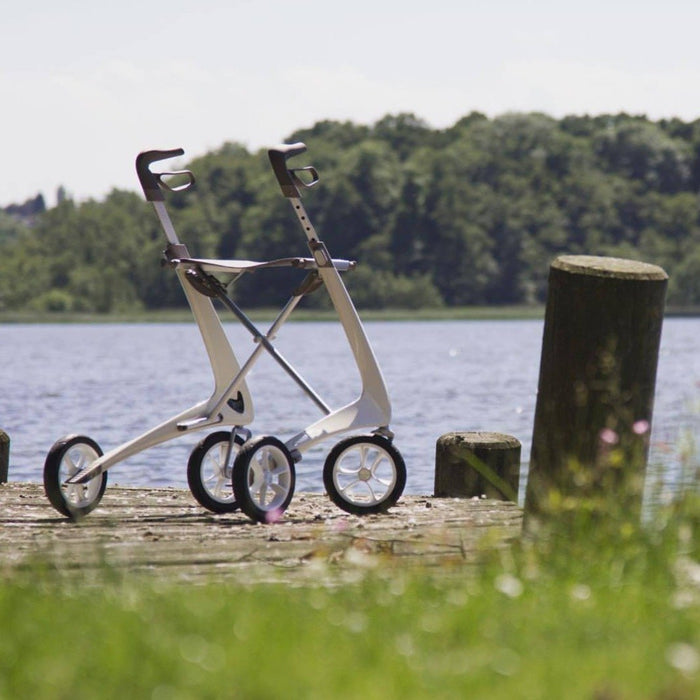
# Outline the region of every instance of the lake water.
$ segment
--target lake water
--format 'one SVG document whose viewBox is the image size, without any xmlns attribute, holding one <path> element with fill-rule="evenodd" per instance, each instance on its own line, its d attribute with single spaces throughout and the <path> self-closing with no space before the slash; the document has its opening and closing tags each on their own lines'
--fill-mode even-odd
<svg viewBox="0 0 700 700">
<path fill-rule="evenodd" d="M 0 425 L 11 437 L 10 479 L 41 482 L 44 457 L 54 441 L 68 432 L 90 435 L 107 451 L 209 396 L 213 385 L 208 362 L 196 325 L 192 324 L 143 324 L 7 325 L 0 328 Z M 365 325 L 389 388 L 394 414 L 391 427 L 408 469 L 407 494 L 430 494 L 433 489 L 435 442 L 440 435 L 455 430 L 499 431 L 515 436 L 523 443 L 523 478 L 529 456 L 542 338 L 542 321 L 369 322 Z M 700 318 L 665 320 L 657 384 L 650 464 L 663 470 L 664 480 L 674 488 L 682 480 L 686 464 L 698 462 L 694 439 L 700 425 Z M 285 324 L 275 344 L 333 409 L 356 397 L 360 381 L 343 333 L 338 323 L 298 323 Z M 263 356 L 248 379 L 255 406 L 254 434 L 273 434 L 285 440 L 319 418 L 319 411 L 273 361 Z M 207 433 L 194 433 L 148 450 L 110 469 L 110 483 L 150 486 L 161 485 L 186 487 L 186 463 L 191 449 Z M 297 466 L 297 490 L 322 491 L 322 462 L 334 443 L 330 441 L 308 452 Z M 245 359 L 253 346 L 249 334 L 234 322 L 225 326 L 239 360 Z"/>
</svg>

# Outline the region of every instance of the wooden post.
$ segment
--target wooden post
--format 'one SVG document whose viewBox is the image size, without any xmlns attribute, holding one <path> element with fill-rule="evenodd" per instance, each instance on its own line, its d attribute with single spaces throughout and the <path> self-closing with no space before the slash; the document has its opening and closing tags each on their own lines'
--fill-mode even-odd
<svg viewBox="0 0 700 700">
<path fill-rule="evenodd" d="M 620 504 L 640 506 L 646 463 L 666 288 L 668 277 L 661 267 L 636 261 L 590 256 L 561 256 L 551 264 L 530 465 L 525 502 L 526 516 L 546 512 L 554 508 L 571 507 L 571 498 L 611 496 Z"/>
<path fill-rule="evenodd" d="M 8 479 L 9 458 L 10 440 L 9 436 L 0 428 L 0 483 L 6 483 Z"/>
<path fill-rule="evenodd" d="M 439 437 L 436 446 L 435 497 L 478 497 L 482 495 L 495 499 L 517 501 L 520 466 L 521 444 L 516 438 L 505 434 L 486 432 L 452 432 Z"/>
</svg>

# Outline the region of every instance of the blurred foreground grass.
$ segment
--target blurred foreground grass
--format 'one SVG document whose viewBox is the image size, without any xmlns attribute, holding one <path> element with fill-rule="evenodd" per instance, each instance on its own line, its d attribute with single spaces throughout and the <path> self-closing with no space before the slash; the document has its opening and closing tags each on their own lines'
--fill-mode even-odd
<svg viewBox="0 0 700 700">
<path fill-rule="evenodd" d="M 281 584 L 240 585 L 234 581 L 191 585 L 105 569 L 98 582 L 81 583 L 81 572 L 54 571 L 40 564 L 0 576 L 0 698 L 426 698 L 568 698 L 689 700 L 700 697 L 700 503 L 690 498 L 658 512 L 641 527 L 615 515 L 564 530 L 546 529 L 503 550 L 486 550 L 479 565 L 461 570 L 408 570 L 389 560 L 359 563 L 355 582 L 292 587 Z"/>
</svg>

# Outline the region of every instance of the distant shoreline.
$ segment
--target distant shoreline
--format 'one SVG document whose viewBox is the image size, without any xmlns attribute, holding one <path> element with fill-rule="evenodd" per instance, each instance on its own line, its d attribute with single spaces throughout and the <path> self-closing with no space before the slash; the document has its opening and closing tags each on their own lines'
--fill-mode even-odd
<svg viewBox="0 0 700 700">
<path fill-rule="evenodd" d="M 480 306 L 478 307 L 467 307 L 420 309 L 407 309 L 357 310 L 364 321 L 459 320 L 540 319 L 544 317 L 544 306 Z M 0 323 L 8 324 L 15 323 L 175 323 L 190 322 L 194 318 L 187 307 L 178 309 L 150 310 L 104 314 L 60 312 L 0 312 Z M 333 310 L 297 309 L 289 321 L 307 322 L 312 321 L 334 321 L 338 318 Z M 273 308 L 244 308 L 245 312 L 254 320 L 263 321 L 272 321 L 279 311 Z M 220 315 L 222 322 L 235 321 L 235 317 L 224 310 Z"/>
<path fill-rule="evenodd" d="M 358 310 L 363 321 L 440 321 L 463 320 L 543 320 L 545 309 L 543 305 L 516 306 L 449 307 L 426 309 L 406 309 Z M 55 312 L 0 312 L 0 324 L 87 323 L 185 323 L 193 320 L 191 312 L 186 308 L 174 309 L 125 312 L 118 312 L 106 314 Z M 310 310 L 300 309 L 289 320 L 293 322 L 333 321 L 338 318 L 333 310 Z M 664 317 L 700 317 L 700 307 L 667 307 Z M 273 320 L 279 312 L 275 309 L 262 308 L 258 309 L 244 309 L 253 320 L 264 322 Z M 227 313 L 221 313 L 222 322 L 236 321 L 234 317 Z"/>
</svg>

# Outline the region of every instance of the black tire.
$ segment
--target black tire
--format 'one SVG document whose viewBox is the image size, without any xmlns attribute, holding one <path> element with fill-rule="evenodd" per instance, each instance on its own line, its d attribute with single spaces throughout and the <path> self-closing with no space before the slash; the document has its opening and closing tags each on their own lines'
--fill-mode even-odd
<svg viewBox="0 0 700 700">
<path fill-rule="evenodd" d="M 295 482 L 295 465 L 290 452 L 283 442 L 273 436 L 262 436 L 245 442 L 234 463 L 232 481 L 235 496 L 241 510 L 254 521 L 268 523 L 277 521 L 288 506 L 294 494 Z"/>
<path fill-rule="evenodd" d="M 69 477 L 81 470 L 104 453 L 96 442 L 89 437 L 78 435 L 71 435 L 60 439 L 52 446 L 45 460 L 43 476 L 45 493 L 49 501 L 59 513 L 74 520 L 78 520 L 92 511 L 99 503 L 105 491 L 107 483 L 107 471 L 103 472 L 84 484 L 68 485 L 64 483 Z"/>
<path fill-rule="evenodd" d="M 324 485 L 329 496 L 335 505 L 349 513 L 357 515 L 375 514 L 385 512 L 397 502 L 404 490 L 406 481 L 406 468 L 402 456 L 389 440 L 377 435 L 366 435 L 347 438 L 341 441 L 331 450 L 324 464 L 323 477 Z"/>
<path fill-rule="evenodd" d="M 210 511 L 216 513 L 230 513 L 238 509 L 238 504 L 235 498 L 231 480 L 232 476 L 231 470 L 227 468 L 227 458 L 231 435 L 231 431 L 220 431 L 211 434 L 202 440 L 193 450 L 188 461 L 187 472 L 187 478 L 190 491 L 199 504 Z M 228 463 L 230 465 L 245 441 L 241 435 L 236 435 L 235 440 Z"/>
</svg>

